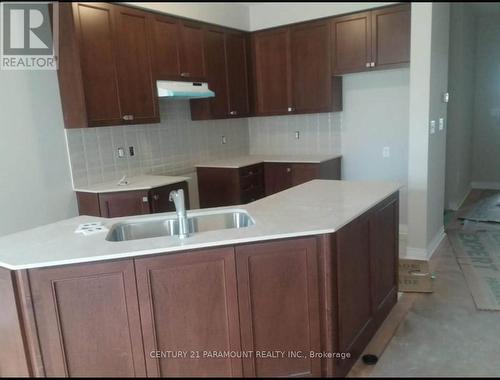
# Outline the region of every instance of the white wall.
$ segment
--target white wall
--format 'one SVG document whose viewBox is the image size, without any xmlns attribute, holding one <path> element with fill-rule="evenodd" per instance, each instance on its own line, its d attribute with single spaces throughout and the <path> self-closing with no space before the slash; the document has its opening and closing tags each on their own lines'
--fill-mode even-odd
<svg viewBox="0 0 500 380">
<path fill-rule="evenodd" d="M 477 21 L 477 35 L 476 76 L 473 142 L 473 170 L 472 179 L 474 187 L 485 188 L 495 188 L 500 189 L 500 17 L 497 13 L 489 16 L 481 16 Z"/>
<path fill-rule="evenodd" d="M 431 70 L 430 83 L 430 105 L 429 118 L 437 123 L 440 117 L 447 121 L 447 104 L 442 101 L 442 94 L 448 91 L 448 72 L 450 3 L 433 3 L 432 20 Z M 428 198 L 427 207 L 428 211 L 427 232 L 427 243 L 428 249 L 434 249 L 433 245 L 443 236 L 443 218 L 445 191 L 446 131 L 436 128 L 436 133 L 429 135 L 428 182 Z"/>
<path fill-rule="evenodd" d="M 57 80 L 55 71 L 0 71 L 0 125 L 2 129 L 0 145 L 0 236 L 77 215 L 76 201 L 72 187 L 64 134 L 64 129 Z"/>
<path fill-rule="evenodd" d="M 248 5 L 228 2 L 226 3 L 183 2 L 126 2 L 126 4 L 179 16 L 234 28 L 247 31 L 250 30 L 249 24 L 250 22 Z"/>
<path fill-rule="evenodd" d="M 446 176 L 446 208 L 457 210 L 470 190 L 472 159 L 472 145 L 474 110 L 476 58 L 476 18 L 469 4 L 460 3 L 451 5 L 450 34 L 449 83 L 450 101 L 448 105 Z"/>
<path fill-rule="evenodd" d="M 249 3 L 250 15 L 250 29 L 251 31 L 282 25 L 341 14 L 359 11 L 371 8 L 392 4 L 391 2 L 332 2 L 316 3 L 312 2 L 292 3 L 266 3 Z"/>
<path fill-rule="evenodd" d="M 408 241 L 407 254 L 411 256 L 428 257 L 433 252 L 443 235 L 444 186 L 445 168 L 446 132 L 436 129 L 436 133 L 431 135 L 429 129 L 430 120 L 438 120 L 440 116 L 446 119 L 446 104 L 441 101 L 442 94 L 447 91 L 449 20 L 449 3 L 414 3 L 412 8 L 411 62 L 410 77 L 410 128 L 409 132 L 408 197 Z"/>
<path fill-rule="evenodd" d="M 341 135 L 341 150 L 343 157 L 343 178 L 348 180 L 385 181 L 397 182 L 404 186 L 400 194 L 400 223 L 406 227 L 407 221 L 408 142 L 409 98 L 409 69 L 398 69 L 346 75 L 343 78 L 343 105 Z M 390 147 L 390 157 L 384 158 L 382 152 L 384 147 Z"/>
<path fill-rule="evenodd" d="M 404 186 L 401 192 L 400 205 L 400 221 L 403 226 L 407 224 L 408 135 L 409 101 L 409 69 L 396 69 L 346 75 L 343 76 L 343 111 L 334 113 L 249 118 L 250 150 L 251 154 L 286 154 L 339 153 L 343 154 L 342 175 L 344 179 L 352 180 L 378 181 L 383 180 L 397 182 Z M 391 156 L 385 159 L 382 154 L 383 147 L 390 147 Z M 295 131 L 300 131 L 300 140 L 295 140 Z"/>
</svg>

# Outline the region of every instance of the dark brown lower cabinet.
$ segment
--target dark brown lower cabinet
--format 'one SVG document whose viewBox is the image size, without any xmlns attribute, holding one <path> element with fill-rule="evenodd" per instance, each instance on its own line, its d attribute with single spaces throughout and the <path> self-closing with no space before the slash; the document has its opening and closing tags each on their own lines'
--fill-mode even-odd
<svg viewBox="0 0 500 380">
<path fill-rule="evenodd" d="M 207 357 L 206 352 L 239 352 L 241 348 L 240 342 L 234 254 L 233 248 L 220 248 L 216 249 L 146 258 L 136 260 L 136 271 L 148 376 L 173 377 L 207 376 L 216 377 L 242 376 L 241 359 Z M 186 357 L 161 358 L 161 353 L 178 353 L 179 351 L 186 352 Z"/>
<path fill-rule="evenodd" d="M 293 376 L 345 376 L 397 301 L 398 221 L 398 194 L 395 193 L 334 233 L 232 246 L 195 250 L 131 259 L 16 271 L 0 270 L 0 293 L 3 303 L 0 315 L 0 339 L 9 345 L 0 344 L 0 376 L 139 376 L 270 377 Z M 312 357 L 310 353 L 350 353 L 349 360 Z"/>
<path fill-rule="evenodd" d="M 126 377 L 142 376 L 146 375 L 133 259 L 113 262 L 96 263 L 30 270 L 29 275 L 33 305 L 45 375 L 49 377 L 99 377 L 103 376 Z"/>
<path fill-rule="evenodd" d="M 175 207 L 173 203 L 169 201 L 169 195 L 172 190 L 184 189 L 186 207 L 189 208 L 189 195 L 187 182 L 183 181 L 177 183 L 147 190 L 128 191 L 101 193 L 77 192 L 77 197 L 79 212 L 80 215 L 86 215 L 110 218 L 158 213 L 175 211 Z"/>
<path fill-rule="evenodd" d="M 243 351 L 264 352 L 284 352 L 283 357 L 267 358 L 252 357 L 244 360 L 244 377 L 321 376 L 321 360 L 308 357 L 310 351 L 320 352 L 319 292 L 318 273 L 318 255 L 315 238 L 304 238 L 236 247 L 236 261 L 237 265 L 242 345 Z M 291 357 L 292 352 L 307 354 L 304 358 Z"/>
</svg>

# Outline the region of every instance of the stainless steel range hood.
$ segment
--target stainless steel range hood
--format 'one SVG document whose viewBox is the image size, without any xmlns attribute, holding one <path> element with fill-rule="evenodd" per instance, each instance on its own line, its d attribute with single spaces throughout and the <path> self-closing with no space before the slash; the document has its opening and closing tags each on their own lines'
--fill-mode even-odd
<svg viewBox="0 0 500 380">
<path fill-rule="evenodd" d="M 193 82 L 171 81 L 163 81 L 159 80 L 161 81 L 157 81 L 157 85 L 158 97 L 162 98 L 179 99 L 191 99 L 208 98 L 215 97 L 215 93 L 208 88 L 208 84 L 205 82 Z"/>
</svg>

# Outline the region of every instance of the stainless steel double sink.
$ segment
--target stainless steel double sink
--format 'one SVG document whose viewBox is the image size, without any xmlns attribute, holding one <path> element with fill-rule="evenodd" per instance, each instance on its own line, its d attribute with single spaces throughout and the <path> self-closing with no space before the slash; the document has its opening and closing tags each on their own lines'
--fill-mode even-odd
<svg viewBox="0 0 500 380">
<path fill-rule="evenodd" d="M 115 242 L 160 237 L 170 237 L 179 235 L 179 222 L 176 214 L 165 216 L 158 216 L 126 221 L 117 223 L 112 226 L 105 240 Z M 256 223 L 245 210 L 231 209 L 227 210 L 203 211 L 188 213 L 188 233 L 190 234 L 208 231 L 250 227 Z"/>
</svg>

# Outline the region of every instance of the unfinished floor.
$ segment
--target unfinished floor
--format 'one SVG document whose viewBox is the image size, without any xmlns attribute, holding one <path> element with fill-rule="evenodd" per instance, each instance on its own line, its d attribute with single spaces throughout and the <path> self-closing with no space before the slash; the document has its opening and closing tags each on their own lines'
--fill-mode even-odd
<svg viewBox="0 0 500 380">
<path fill-rule="evenodd" d="M 435 292 L 431 294 L 406 294 L 402 297 L 409 309 L 401 324 L 396 318 L 394 322 L 386 324 L 385 329 L 395 329 L 394 335 L 381 355 L 378 364 L 371 367 L 358 363 L 350 374 L 352 376 L 414 377 L 431 376 L 500 376 L 500 312 L 484 311 L 477 310 L 459 266 L 454 256 L 449 241 L 445 240 L 434 255 L 434 266 L 437 277 L 435 281 Z M 473 192 L 458 215 L 465 211 L 474 201 L 490 194 L 489 192 Z M 454 218 L 448 226 L 458 227 L 459 222 Z"/>
</svg>

